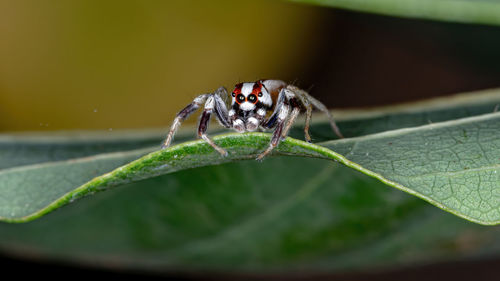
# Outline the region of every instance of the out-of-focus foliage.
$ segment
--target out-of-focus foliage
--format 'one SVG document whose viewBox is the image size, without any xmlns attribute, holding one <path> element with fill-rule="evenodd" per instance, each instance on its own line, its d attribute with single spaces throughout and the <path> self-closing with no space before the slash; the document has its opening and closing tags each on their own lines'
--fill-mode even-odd
<svg viewBox="0 0 500 281">
<path fill-rule="evenodd" d="M 353 10 L 402 17 L 427 19 L 475 24 L 479 24 L 500 25 L 500 2 L 493 0 L 425 0 L 344 0 L 293 0 L 291 1 Z"/>
</svg>

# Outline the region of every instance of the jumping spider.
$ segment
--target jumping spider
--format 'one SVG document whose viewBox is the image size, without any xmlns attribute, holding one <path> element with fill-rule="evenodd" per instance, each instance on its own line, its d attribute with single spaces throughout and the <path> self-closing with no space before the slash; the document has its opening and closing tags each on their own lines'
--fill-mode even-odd
<svg viewBox="0 0 500 281">
<path fill-rule="evenodd" d="M 328 117 L 332 128 L 338 137 L 343 137 L 328 109 L 320 102 L 303 90 L 279 80 L 261 80 L 254 82 L 238 83 L 231 94 L 231 106 L 229 112 L 226 105 L 227 90 L 223 87 L 218 88 L 215 92 L 200 95 L 178 113 L 161 148 L 169 147 L 175 133 L 183 120 L 193 113 L 204 103 L 204 110 L 201 116 L 197 135 L 208 143 L 223 156 L 227 156 L 227 151 L 215 144 L 206 134 L 211 115 L 214 111 L 220 124 L 227 128 L 232 128 L 241 133 L 255 131 L 260 128 L 264 130 L 275 128 L 268 148 L 256 158 L 260 160 L 272 151 L 278 144 L 280 140 L 286 137 L 291 126 L 294 122 L 302 109 L 306 109 L 306 117 L 304 130 L 306 141 L 311 142 L 311 138 L 309 134 L 309 127 L 313 106 L 325 113 Z"/>
</svg>

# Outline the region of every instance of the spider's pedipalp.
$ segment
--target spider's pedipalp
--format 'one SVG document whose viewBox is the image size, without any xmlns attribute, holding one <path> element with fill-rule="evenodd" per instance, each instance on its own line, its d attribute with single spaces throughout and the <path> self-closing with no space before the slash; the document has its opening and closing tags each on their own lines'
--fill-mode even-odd
<svg viewBox="0 0 500 281">
<path fill-rule="evenodd" d="M 232 125 L 235 130 L 240 133 L 246 132 L 245 131 L 245 126 L 244 122 L 240 119 L 236 119 L 234 120 Z"/>
<path fill-rule="evenodd" d="M 247 119 L 246 130 L 252 132 L 258 129 L 260 123 L 258 119 L 254 117 L 251 117 Z"/>
</svg>

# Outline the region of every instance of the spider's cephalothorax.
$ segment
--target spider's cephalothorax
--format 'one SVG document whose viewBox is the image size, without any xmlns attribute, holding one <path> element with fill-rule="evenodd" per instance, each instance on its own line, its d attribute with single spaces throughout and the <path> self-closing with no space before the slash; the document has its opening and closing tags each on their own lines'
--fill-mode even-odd
<svg viewBox="0 0 500 281">
<path fill-rule="evenodd" d="M 231 108 L 228 114 L 230 121 L 233 125 L 233 128 L 239 132 L 254 131 L 258 129 L 260 124 L 262 124 L 267 114 L 273 107 L 273 95 L 275 101 L 279 91 L 286 85 L 283 82 L 275 80 L 262 80 L 264 81 L 250 82 L 237 84 L 234 90 L 231 94 Z"/>
<path fill-rule="evenodd" d="M 162 149 L 169 146 L 175 133 L 182 121 L 195 111 L 204 103 L 204 110 L 201 117 L 197 134 L 224 156 L 228 155 L 226 151 L 215 144 L 206 134 L 211 114 L 215 113 L 221 125 L 227 128 L 233 128 L 239 132 L 254 131 L 258 129 L 275 129 L 269 147 L 256 158 L 260 160 L 269 153 L 278 145 L 279 141 L 287 135 L 288 131 L 302 109 L 306 109 L 306 122 L 304 130 L 306 140 L 310 143 L 309 127 L 313 106 L 327 114 L 332 128 L 338 136 L 342 137 L 331 115 L 325 106 L 306 92 L 294 86 L 279 80 L 261 80 L 254 82 L 238 83 L 231 94 L 231 102 L 229 112 L 225 100 L 228 91 L 222 86 L 213 93 L 203 94 L 195 98 L 193 102 L 178 113 L 164 143 Z"/>
</svg>

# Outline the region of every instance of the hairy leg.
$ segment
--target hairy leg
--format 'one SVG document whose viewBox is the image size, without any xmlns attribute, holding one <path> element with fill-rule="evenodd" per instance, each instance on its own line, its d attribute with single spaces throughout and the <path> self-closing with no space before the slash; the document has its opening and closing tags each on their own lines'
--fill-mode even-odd
<svg viewBox="0 0 500 281">
<path fill-rule="evenodd" d="M 269 145 L 268 148 L 257 157 L 256 160 L 261 160 L 267 155 L 278 145 L 282 138 L 283 128 L 290 111 L 290 106 L 287 104 L 283 103 L 281 105 L 277 115 L 276 116 L 276 120 L 275 129 Z"/>
<path fill-rule="evenodd" d="M 312 114 L 313 107 L 311 103 L 309 101 L 306 96 L 302 95 L 299 93 L 294 93 L 296 97 L 300 101 L 302 105 L 306 110 L 306 114 L 304 130 L 305 140 L 311 144 L 312 140 L 309 131 Z M 288 87 L 290 88 L 288 89 L 293 91 L 296 87 Z"/>
<path fill-rule="evenodd" d="M 171 143 L 176 132 L 180 126 L 182 122 L 199 108 L 205 101 L 210 94 L 203 94 L 196 97 L 193 101 L 193 102 L 188 105 L 177 114 L 172 125 L 166 138 L 161 147 L 163 149 L 169 146 Z"/>
<path fill-rule="evenodd" d="M 201 117 L 200 122 L 198 129 L 198 136 L 200 137 L 208 143 L 217 151 L 223 156 L 227 156 L 227 151 L 221 148 L 214 143 L 212 139 L 207 136 L 206 133 L 212 112 L 215 106 L 215 95 L 212 95 L 206 99 L 208 100 L 206 101 L 204 110 Z"/>
<path fill-rule="evenodd" d="M 336 123 L 333 117 L 325 105 L 313 97 L 303 90 L 300 89 L 294 86 L 289 85 L 291 86 L 286 87 L 289 89 L 297 95 L 300 95 L 315 107 L 326 114 L 329 120 L 332 129 L 339 138 L 344 138 L 336 124 Z"/>
<path fill-rule="evenodd" d="M 220 124 L 226 128 L 230 128 L 231 124 L 229 120 L 228 111 L 227 109 L 225 100 L 227 96 L 227 91 L 224 87 L 220 87 L 220 88 L 216 90 L 213 96 L 214 96 L 214 103 L 215 101 L 214 107 L 216 115 Z"/>
<path fill-rule="evenodd" d="M 312 141 L 309 131 L 310 124 L 312 113 L 312 106 L 313 105 L 309 104 L 307 105 L 306 106 L 306 116 L 304 129 L 305 139 L 307 142 L 311 143 Z"/>
<path fill-rule="evenodd" d="M 285 127 L 284 128 L 282 132 L 282 138 L 286 138 L 286 137 L 288 134 L 288 132 L 291 127 L 296 120 L 300 112 L 301 107 L 297 99 L 295 98 L 291 98 L 289 102 L 292 109 Z"/>
</svg>

